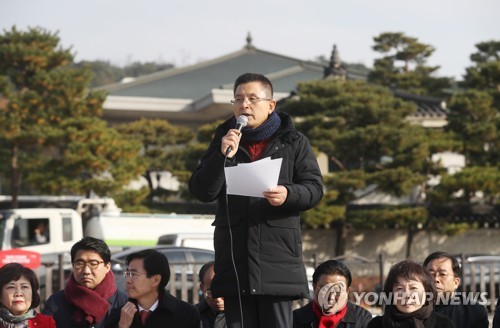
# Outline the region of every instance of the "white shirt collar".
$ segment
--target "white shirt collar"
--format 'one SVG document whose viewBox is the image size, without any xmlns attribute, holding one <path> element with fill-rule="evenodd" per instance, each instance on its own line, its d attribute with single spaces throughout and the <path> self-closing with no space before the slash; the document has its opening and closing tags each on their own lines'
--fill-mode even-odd
<svg viewBox="0 0 500 328">
<path fill-rule="evenodd" d="M 151 309 L 146 309 L 142 307 L 138 304 L 139 313 L 144 310 L 153 311 L 157 309 L 155 308 L 157 308 L 159 304 L 159 300 L 158 300 L 149 308 Z"/>
</svg>

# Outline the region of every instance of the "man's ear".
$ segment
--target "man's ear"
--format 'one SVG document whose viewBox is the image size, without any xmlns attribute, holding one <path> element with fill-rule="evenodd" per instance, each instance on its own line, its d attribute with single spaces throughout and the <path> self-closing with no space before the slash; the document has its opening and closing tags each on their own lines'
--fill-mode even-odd
<svg viewBox="0 0 500 328">
<path fill-rule="evenodd" d="M 269 101 L 269 109 L 268 113 L 270 114 L 275 110 L 276 106 L 276 102 L 273 98 L 273 100 Z"/>
<path fill-rule="evenodd" d="M 153 276 L 153 286 L 156 286 L 154 287 L 158 286 L 161 281 L 161 275 L 159 274 L 157 274 Z"/>
<path fill-rule="evenodd" d="M 458 287 L 460 286 L 461 281 L 460 277 L 457 277 L 457 275 L 454 279 L 455 286 L 455 290 L 459 288 Z"/>
</svg>

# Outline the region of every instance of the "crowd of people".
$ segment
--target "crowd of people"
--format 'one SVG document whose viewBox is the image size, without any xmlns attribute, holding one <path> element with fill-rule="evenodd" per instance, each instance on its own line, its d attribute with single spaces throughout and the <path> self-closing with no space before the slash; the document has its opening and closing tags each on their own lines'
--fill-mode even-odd
<svg viewBox="0 0 500 328">
<path fill-rule="evenodd" d="M 36 311 L 40 304 L 39 283 L 35 272 L 19 263 L 9 263 L 0 268 L 0 327 L 35 327 L 40 328 L 51 327 L 161 327 L 220 328 L 231 327 L 226 321 L 225 298 L 213 296 L 211 289 L 215 274 L 213 261 L 204 264 L 199 271 L 201 301 L 194 306 L 169 294 L 166 289 L 170 276 L 169 262 L 165 255 L 152 248 L 129 254 L 126 259 L 126 294 L 117 290 L 110 266 L 110 250 L 104 241 L 90 237 L 85 237 L 73 246 L 71 252 L 73 270 L 64 289 L 52 295 L 46 302 L 41 313 Z M 352 275 L 345 263 L 335 260 L 329 260 L 317 265 L 313 275 L 314 296 L 311 302 L 293 311 L 292 324 L 287 327 L 299 328 L 354 327 L 365 328 L 391 327 L 462 328 L 489 328 L 487 309 L 482 305 L 459 298 L 460 302 L 449 303 L 460 284 L 460 269 L 454 257 L 444 252 L 436 252 L 429 255 L 422 264 L 407 260 L 396 263 L 391 267 L 384 284 L 384 313 L 379 316 L 374 316 L 359 304 L 352 303 L 349 298 Z M 500 328 L 500 312 L 498 303 L 492 327 Z M 277 322 L 270 322 L 268 326 L 283 327 Z"/>
<path fill-rule="evenodd" d="M 201 301 L 194 306 L 165 292 L 170 276 L 169 262 L 165 255 L 153 249 L 142 250 L 128 255 L 125 262 L 126 294 L 117 290 L 111 265 L 111 252 L 104 241 L 86 236 L 71 248 L 72 271 L 65 288 L 50 297 L 39 314 L 36 310 L 40 302 L 37 278 L 33 271 L 15 263 L 0 268 L 0 327 L 96 327 L 120 327 L 234 328 L 301 327 L 325 328 L 366 327 L 487 328 L 489 324 L 486 308 L 482 305 L 464 300 L 452 303 L 446 301 L 454 297 L 460 284 L 460 268 L 455 258 L 444 252 L 431 253 L 422 264 L 406 260 L 392 266 L 384 283 L 383 314 L 375 317 L 361 305 L 350 302 L 351 272 L 344 262 L 329 260 L 317 266 L 313 275 L 314 299 L 303 307 L 293 310 L 292 300 L 310 297 L 302 255 L 300 213 L 314 207 L 323 197 L 322 175 L 309 140 L 293 126 L 292 119 L 285 113 L 276 111 L 271 80 L 261 74 L 245 73 L 234 82 L 233 117 L 218 127 L 209 146 L 189 180 L 189 190 L 199 201 L 217 203 L 214 225 L 215 261 L 204 264 L 199 273 Z M 259 197 L 228 193 L 224 168 L 250 163 L 267 158 L 282 160 L 277 185 L 264 190 Z M 492 327 L 500 328 L 498 303 Z M 236 125 L 242 115 L 244 124 Z"/>
</svg>

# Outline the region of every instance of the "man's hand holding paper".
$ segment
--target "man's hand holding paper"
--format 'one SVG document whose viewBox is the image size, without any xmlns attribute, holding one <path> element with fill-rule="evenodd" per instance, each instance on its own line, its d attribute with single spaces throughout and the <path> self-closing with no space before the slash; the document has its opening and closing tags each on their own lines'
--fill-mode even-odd
<svg viewBox="0 0 500 328">
<path fill-rule="evenodd" d="M 284 186 L 277 186 L 282 163 L 282 159 L 271 159 L 268 157 L 261 160 L 249 163 L 243 163 L 233 167 L 225 167 L 225 173 L 227 188 L 227 194 L 266 198 L 273 205 L 277 206 L 282 204 L 285 200 L 288 192 Z"/>
<path fill-rule="evenodd" d="M 273 188 L 270 190 L 263 193 L 264 197 L 268 200 L 271 205 L 275 206 L 279 206 L 283 204 L 287 198 L 288 192 L 287 188 L 281 185 L 276 186 L 278 187 Z"/>
</svg>

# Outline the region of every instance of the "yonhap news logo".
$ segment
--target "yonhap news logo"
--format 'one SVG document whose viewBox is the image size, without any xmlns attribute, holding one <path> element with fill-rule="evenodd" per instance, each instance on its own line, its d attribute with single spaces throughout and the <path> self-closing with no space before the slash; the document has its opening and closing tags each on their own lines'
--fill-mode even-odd
<svg viewBox="0 0 500 328">
<path fill-rule="evenodd" d="M 355 304 L 360 305 L 376 306 L 402 304 L 423 304 L 426 302 L 433 302 L 437 305 L 457 305 L 462 304 L 466 305 L 475 304 L 487 305 L 488 293 L 484 292 L 475 293 L 471 292 L 458 292 L 451 294 L 435 294 L 427 292 L 423 293 L 394 293 L 360 292 L 351 292 L 354 298 Z"/>
</svg>

